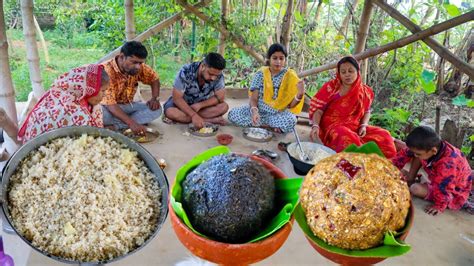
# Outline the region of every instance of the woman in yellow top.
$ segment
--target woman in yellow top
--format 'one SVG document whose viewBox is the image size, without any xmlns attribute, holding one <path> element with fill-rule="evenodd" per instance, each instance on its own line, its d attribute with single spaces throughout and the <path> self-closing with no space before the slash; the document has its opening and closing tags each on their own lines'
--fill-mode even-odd
<svg viewBox="0 0 474 266">
<path fill-rule="evenodd" d="M 234 108 L 229 111 L 228 116 L 229 121 L 239 126 L 246 127 L 261 127 L 268 128 L 278 133 L 284 133 L 292 131 L 296 123 L 296 118 L 295 114 L 301 112 L 305 90 L 304 82 L 299 79 L 295 71 L 286 67 L 285 69 L 287 54 L 285 47 L 277 43 L 271 45 L 267 52 L 267 58 L 269 66 L 263 67 L 257 72 L 250 86 L 250 98 L 249 105 Z"/>
</svg>

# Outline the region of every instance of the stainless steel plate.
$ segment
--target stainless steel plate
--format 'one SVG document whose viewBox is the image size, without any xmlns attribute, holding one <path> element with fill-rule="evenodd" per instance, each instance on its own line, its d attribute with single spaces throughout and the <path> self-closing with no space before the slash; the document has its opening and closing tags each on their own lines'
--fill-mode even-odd
<svg viewBox="0 0 474 266">
<path fill-rule="evenodd" d="M 273 133 L 263 128 L 244 128 L 243 131 L 243 137 L 249 140 L 257 142 L 267 142 L 271 140 L 273 136 Z"/>
</svg>

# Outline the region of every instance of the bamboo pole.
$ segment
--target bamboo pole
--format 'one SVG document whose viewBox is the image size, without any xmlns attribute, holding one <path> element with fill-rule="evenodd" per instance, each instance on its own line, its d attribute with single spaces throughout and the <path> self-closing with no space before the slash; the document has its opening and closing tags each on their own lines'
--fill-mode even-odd
<svg viewBox="0 0 474 266">
<path fill-rule="evenodd" d="M 4 129 L 3 138 L 4 136 L 4 147 L 9 154 L 13 154 L 18 147 L 16 143 L 17 123 L 17 113 L 15 103 L 15 93 L 11 76 L 11 72 L 9 64 L 8 43 L 6 34 L 3 4 L 3 0 L 0 0 L 0 110 L 0 118 L 2 126 Z"/>
<path fill-rule="evenodd" d="M 42 47 L 44 55 L 45 62 L 49 65 L 50 63 L 50 59 L 48 49 L 44 36 L 40 27 L 37 21 L 35 16 L 33 16 L 34 23 L 36 31 L 40 39 L 40 43 Z"/>
<path fill-rule="evenodd" d="M 125 28 L 126 40 L 129 41 L 133 40 L 135 38 L 136 32 L 134 18 L 134 11 L 133 0 L 126 0 L 124 1 L 125 11 Z"/>
<path fill-rule="evenodd" d="M 439 55 L 449 62 L 456 68 L 469 76 L 471 80 L 474 80 L 474 67 L 458 58 L 458 57 L 434 39 L 430 37 L 427 37 L 421 40 L 426 43 L 429 47 Z M 388 4 L 382 0 L 373 0 L 375 4 L 379 6 L 383 10 L 387 13 L 393 18 L 398 21 L 413 33 L 416 33 L 422 30 L 422 29 L 410 20 Z M 467 13 L 474 13 L 474 10 Z"/>
<path fill-rule="evenodd" d="M 358 53 L 353 56 L 357 59 L 361 60 L 389 51 L 402 47 L 414 42 L 421 40 L 425 38 L 439 33 L 464 23 L 474 20 L 474 11 L 472 11 L 433 26 L 424 30 L 385 45 L 365 50 L 364 52 Z M 322 72 L 331 69 L 336 68 L 337 64 L 337 61 L 333 61 L 333 62 L 308 70 L 299 73 L 299 77 L 304 77 Z"/>
<path fill-rule="evenodd" d="M 226 18 L 228 14 L 229 10 L 228 7 L 229 0 L 221 0 L 221 23 L 225 28 L 226 22 Z M 226 39 L 224 35 L 221 32 L 219 35 L 219 40 L 218 53 L 224 56 L 226 43 Z"/>
<path fill-rule="evenodd" d="M 164 29 L 168 28 L 169 26 L 182 19 L 185 13 L 186 14 L 190 12 L 185 10 L 178 13 L 168 18 L 153 26 L 136 37 L 132 40 L 142 42 L 150 37 L 155 35 Z M 100 63 L 108 60 L 114 57 L 120 53 L 121 46 L 114 50 L 100 59 L 97 63 Z M 197 8 L 206 6 L 213 1 L 209 0 L 202 0 L 197 4 L 193 6 Z"/>
<path fill-rule="evenodd" d="M 372 14 L 373 6 L 372 0 L 366 0 L 365 2 L 357 35 L 357 41 L 354 52 L 357 54 L 365 50 L 366 42 L 368 35 L 370 23 L 370 19 Z M 367 78 L 367 68 L 368 62 L 366 60 L 361 63 L 360 69 L 362 81 L 365 82 Z"/>
<path fill-rule="evenodd" d="M 21 0 L 21 6 L 23 26 L 23 30 L 25 38 L 27 59 L 29 66 L 29 72 L 34 96 L 38 99 L 44 94 L 44 90 L 42 85 L 42 81 L 39 62 L 39 57 L 34 24 L 33 13 L 33 0 Z"/>
<path fill-rule="evenodd" d="M 176 0 L 176 2 L 199 18 L 205 22 L 209 24 L 216 29 L 221 33 L 228 39 L 235 43 L 238 47 L 246 52 L 251 56 L 255 58 L 261 65 L 265 64 L 265 60 L 262 55 L 255 51 L 253 47 L 244 43 L 241 36 L 236 36 L 231 33 L 223 26 L 219 24 L 212 21 L 210 17 L 207 16 L 201 12 L 195 7 L 190 5 L 184 0 Z"/>
</svg>

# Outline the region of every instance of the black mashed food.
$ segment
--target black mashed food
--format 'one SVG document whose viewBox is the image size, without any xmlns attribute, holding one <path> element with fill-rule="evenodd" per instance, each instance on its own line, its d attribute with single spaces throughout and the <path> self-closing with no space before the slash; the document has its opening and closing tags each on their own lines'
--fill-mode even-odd
<svg viewBox="0 0 474 266">
<path fill-rule="evenodd" d="M 274 208 L 275 186 L 273 177 L 267 169 L 259 163 L 242 156 L 232 154 L 216 156 L 203 163 L 191 172 L 182 183 L 182 202 L 192 224 L 198 231 L 219 241 L 230 243 L 244 243 L 259 232 L 267 223 Z"/>
</svg>

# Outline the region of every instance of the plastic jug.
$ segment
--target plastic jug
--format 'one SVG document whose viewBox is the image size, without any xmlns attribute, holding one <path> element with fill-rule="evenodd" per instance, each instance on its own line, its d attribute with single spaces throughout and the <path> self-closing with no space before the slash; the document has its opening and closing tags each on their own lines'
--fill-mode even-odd
<svg viewBox="0 0 474 266">
<path fill-rule="evenodd" d="M 14 263 L 12 257 L 7 254 L 5 254 L 3 246 L 3 239 L 0 235 L 0 266 L 14 266 Z"/>
</svg>

